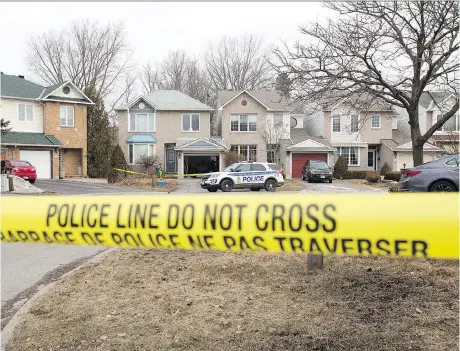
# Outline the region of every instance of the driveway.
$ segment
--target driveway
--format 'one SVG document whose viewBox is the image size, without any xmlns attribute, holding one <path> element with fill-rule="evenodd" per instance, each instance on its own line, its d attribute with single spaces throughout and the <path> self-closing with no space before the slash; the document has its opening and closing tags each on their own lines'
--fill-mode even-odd
<svg viewBox="0 0 460 351">
<path fill-rule="evenodd" d="M 375 188 L 375 189 L 369 186 L 363 185 L 355 184 L 342 180 L 335 180 L 331 183 L 325 182 L 309 183 L 300 179 L 295 179 L 305 185 L 305 189 L 302 190 L 301 193 L 378 193 L 387 192 L 387 189 Z"/>
</svg>

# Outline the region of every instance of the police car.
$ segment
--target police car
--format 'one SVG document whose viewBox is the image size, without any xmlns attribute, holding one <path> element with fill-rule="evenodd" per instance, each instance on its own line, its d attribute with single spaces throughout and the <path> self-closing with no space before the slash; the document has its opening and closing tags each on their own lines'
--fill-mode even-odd
<svg viewBox="0 0 460 351">
<path fill-rule="evenodd" d="M 259 191 L 264 188 L 267 191 L 274 192 L 276 188 L 284 184 L 284 179 L 281 171 L 277 165 L 272 163 L 243 162 L 241 163 L 236 163 L 229 166 L 222 172 L 208 173 L 203 175 L 201 179 L 201 188 L 206 189 L 210 192 L 215 192 L 220 189 L 224 192 L 229 192 L 233 189 L 249 188 L 252 191 Z"/>
</svg>

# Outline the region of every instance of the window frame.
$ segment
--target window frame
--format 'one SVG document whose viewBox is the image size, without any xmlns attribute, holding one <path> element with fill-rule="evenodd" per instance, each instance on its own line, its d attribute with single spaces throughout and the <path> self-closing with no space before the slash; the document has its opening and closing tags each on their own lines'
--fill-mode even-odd
<svg viewBox="0 0 460 351">
<path fill-rule="evenodd" d="M 230 132 L 233 133 L 237 132 L 248 133 L 257 133 L 258 118 L 258 114 L 231 114 L 230 117 Z M 247 130 L 241 130 L 241 116 L 247 116 Z M 237 117 L 238 119 L 238 130 L 232 130 L 232 117 Z M 249 125 L 250 127 L 250 123 L 254 123 L 249 121 L 251 117 L 255 117 L 255 130 L 250 130 Z"/>
<path fill-rule="evenodd" d="M 380 129 L 381 127 L 381 116 L 378 114 L 376 114 L 371 116 L 371 129 Z M 374 117 L 378 117 L 378 127 L 374 127 Z"/>
<path fill-rule="evenodd" d="M 61 105 L 60 108 L 60 127 L 67 127 L 71 128 L 75 127 L 75 107 L 73 106 L 65 105 Z M 68 109 L 72 109 L 73 118 L 72 121 L 73 121 L 72 125 L 69 125 L 68 120 L 69 120 L 68 113 Z M 61 111 L 62 108 L 64 108 L 66 112 L 65 121 L 66 119 L 66 124 L 62 124 Z"/>
<path fill-rule="evenodd" d="M 155 156 L 156 154 L 156 144 L 150 143 L 129 143 L 128 146 L 128 162 L 126 162 L 130 165 L 136 165 L 135 159 L 136 155 L 135 148 L 136 145 L 147 145 L 147 149 L 148 151 L 147 156 Z M 131 154 L 131 146 L 132 148 L 132 155 Z M 132 159 L 132 163 L 131 161 L 131 157 L 133 155 Z"/>
<path fill-rule="evenodd" d="M 135 129 L 133 130 L 131 129 L 131 125 L 132 113 L 128 113 L 128 132 L 150 133 L 156 132 L 156 112 L 151 113 L 147 112 L 138 112 L 134 113 L 135 123 Z M 139 115 L 147 115 L 147 131 L 139 131 L 137 125 L 137 116 Z M 152 116 L 153 120 L 153 130 L 149 131 L 148 129 L 149 123 L 149 116 Z"/>
<path fill-rule="evenodd" d="M 332 133 L 340 133 L 341 131 L 341 116 L 339 115 L 333 115 L 335 116 L 331 116 L 331 129 Z M 337 117 L 338 119 L 338 126 L 339 130 L 338 131 L 334 131 L 334 121 Z"/>
<path fill-rule="evenodd" d="M 359 132 L 359 115 L 355 114 L 354 114 L 350 116 L 350 133 L 355 133 Z M 354 117 L 356 120 L 356 129 L 354 132 L 353 128 L 353 124 L 354 125 L 353 121 Z"/>
<path fill-rule="evenodd" d="M 189 112 L 191 113 L 182 113 L 181 116 L 181 132 L 187 132 L 196 133 L 200 132 L 201 126 L 201 117 L 200 113 L 195 113 Z M 184 116 L 188 116 L 187 115 L 189 116 L 190 128 L 192 128 L 192 116 L 194 115 L 198 115 L 198 130 L 188 129 L 190 130 L 184 130 L 183 125 Z"/>
<path fill-rule="evenodd" d="M 460 115 L 458 114 L 455 115 L 450 118 L 455 117 L 455 126 L 454 130 L 445 130 L 444 128 L 446 124 L 446 123 L 443 124 L 440 129 L 437 130 L 437 132 L 443 132 L 447 133 L 451 132 L 460 132 Z M 439 119 L 443 117 L 443 114 L 442 113 L 436 115 L 436 120 L 433 124 L 433 125 L 439 121 Z"/>
<path fill-rule="evenodd" d="M 233 144 L 235 145 L 231 145 L 230 151 L 233 151 L 241 155 L 245 156 L 245 160 L 243 161 L 253 162 L 257 162 L 257 145 L 255 144 Z M 251 151 L 255 151 L 255 156 L 253 160 L 250 159 L 250 157 Z M 245 148 L 246 155 L 245 155 L 241 152 L 242 148 L 244 150 Z"/>
<path fill-rule="evenodd" d="M 355 167 L 359 167 L 360 165 L 360 152 L 359 147 L 355 147 L 351 146 L 350 147 L 344 146 L 346 147 L 337 147 L 339 156 L 343 154 L 343 149 L 345 148 L 349 149 L 348 158 L 347 157 L 348 162 L 348 166 Z M 352 164 L 350 163 L 351 157 L 351 149 L 353 148 L 357 150 L 357 164 Z M 337 161 L 336 159 L 335 161 Z"/>
<path fill-rule="evenodd" d="M 283 114 L 273 114 L 272 119 L 272 126 L 274 127 L 278 127 L 278 126 L 282 127 L 284 122 L 283 119 Z M 275 122 L 275 117 L 280 118 L 279 124 Z"/>
<path fill-rule="evenodd" d="M 18 116 L 17 120 L 20 122 L 33 122 L 35 119 L 35 113 L 34 104 L 30 103 L 18 103 Z M 25 107 L 25 116 L 24 114 L 25 119 L 23 120 L 20 119 L 20 113 L 21 105 L 24 105 Z M 30 120 L 28 120 L 27 111 L 27 106 L 31 106 L 31 113 L 32 119 Z"/>
</svg>

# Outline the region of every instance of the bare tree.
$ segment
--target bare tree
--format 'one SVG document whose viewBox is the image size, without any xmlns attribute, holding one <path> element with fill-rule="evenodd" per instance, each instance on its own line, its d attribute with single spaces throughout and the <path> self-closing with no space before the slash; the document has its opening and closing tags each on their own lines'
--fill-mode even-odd
<svg viewBox="0 0 460 351">
<path fill-rule="evenodd" d="M 123 74 L 131 68 L 131 52 L 126 42 L 124 29 L 122 23 L 114 23 L 102 26 L 88 20 L 71 22 L 69 28 L 61 31 L 52 31 L 30 38 L 26 59 L 32 72 L 36 74 L 47 84 L 51 85 L 60 83 L 66 80 L 70 80 L 83 90 L 89 87 L 97 87 L 98 94 L 104 97 L 111 93 L 116 82 Z"/>
<path fill-rule="evenodd" d="M 238 38 L 223 37 L 217 45 L 210 44 L 207 52 L 205 56 L 206 68 L 209 74 L 215 90 L 235 90 L 248 89 L 252 90 L 263 89 L 268 89 L 272 87 L 274 83 L 274 73 L 270 64 L 267 59 L 271 52 L 270 48 L 264 45 L 262 39 L 252 35 L 245 35 Z"/>
<path fill-rule="evenodd" d="M 275 125 L 270 121 L 268 121 L 259 127 L 258 132 L 261 137 L 264 141 L 266 146 L 266 152 L 273 152 L 273 162 L 279 164 L 281 159 L 281 153 L 282 145 L 281 141 L 288 138 L 289 132 L 289 127 L 282 122 Z"/>
<path fill-rule="evenodd" d="M 414 166 L 423 163 L 423 145 L 458 109 L 459 105 L 458 94 L 455 102 L 447 112 L 422 135 L 420 131 L 418 108 L 421 94 L 426 90 L 440 85 L 456 94 L 458 81 L 454 73 L 459 67 L 458 47 L 459 13 L 458 4 L 452 1 L 360 2 L 328 2 L 324 6 L 341 14 L 337 20 L 330 20 L 324 25 L 317 23 L 299 28 L 308 38 L 308 44 L 297 43 L 293 49 L 287 48 L 274 51 L 279 63 L 274 64 L 280 72 L 286 72 L 293 81 L 292 88 L 294 97 L 310 102 L 318 101 L 323 102 L 369 94 L 382 101 L 405 109 L 409 116 L 413 152 Z"/>
<path fill-rule="evenodd" d="M 140 80 L 143 86 L 144 92 L 148 94 L 154 91 L 162 88 L 162 79 L 160 69 L 156 67 L 151 63 L 147 63 L 143 68 L 140 76 Z"/>
</svg>

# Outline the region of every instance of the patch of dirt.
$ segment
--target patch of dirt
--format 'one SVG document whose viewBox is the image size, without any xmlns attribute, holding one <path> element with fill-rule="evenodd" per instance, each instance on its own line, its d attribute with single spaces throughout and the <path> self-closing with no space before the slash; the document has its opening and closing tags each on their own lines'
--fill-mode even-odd
<svg viewBox="0 0 460 351">
<path fill-rule="evenodd" d="M 458 261 L 439 260 L 341 257 L 333 256 L 324 258 L 324 269 L 306 272 L 306 256 L 281 254 L 166 251 L 123 249 L 112 252 L 98 262 L 89 264 L 57 284 L 57 288 L 37 302 L 16 330 L 6 350 L 127 350 L 348 350 L 456 350 L 458 346 L 458 283 Z"/>
</svg>

